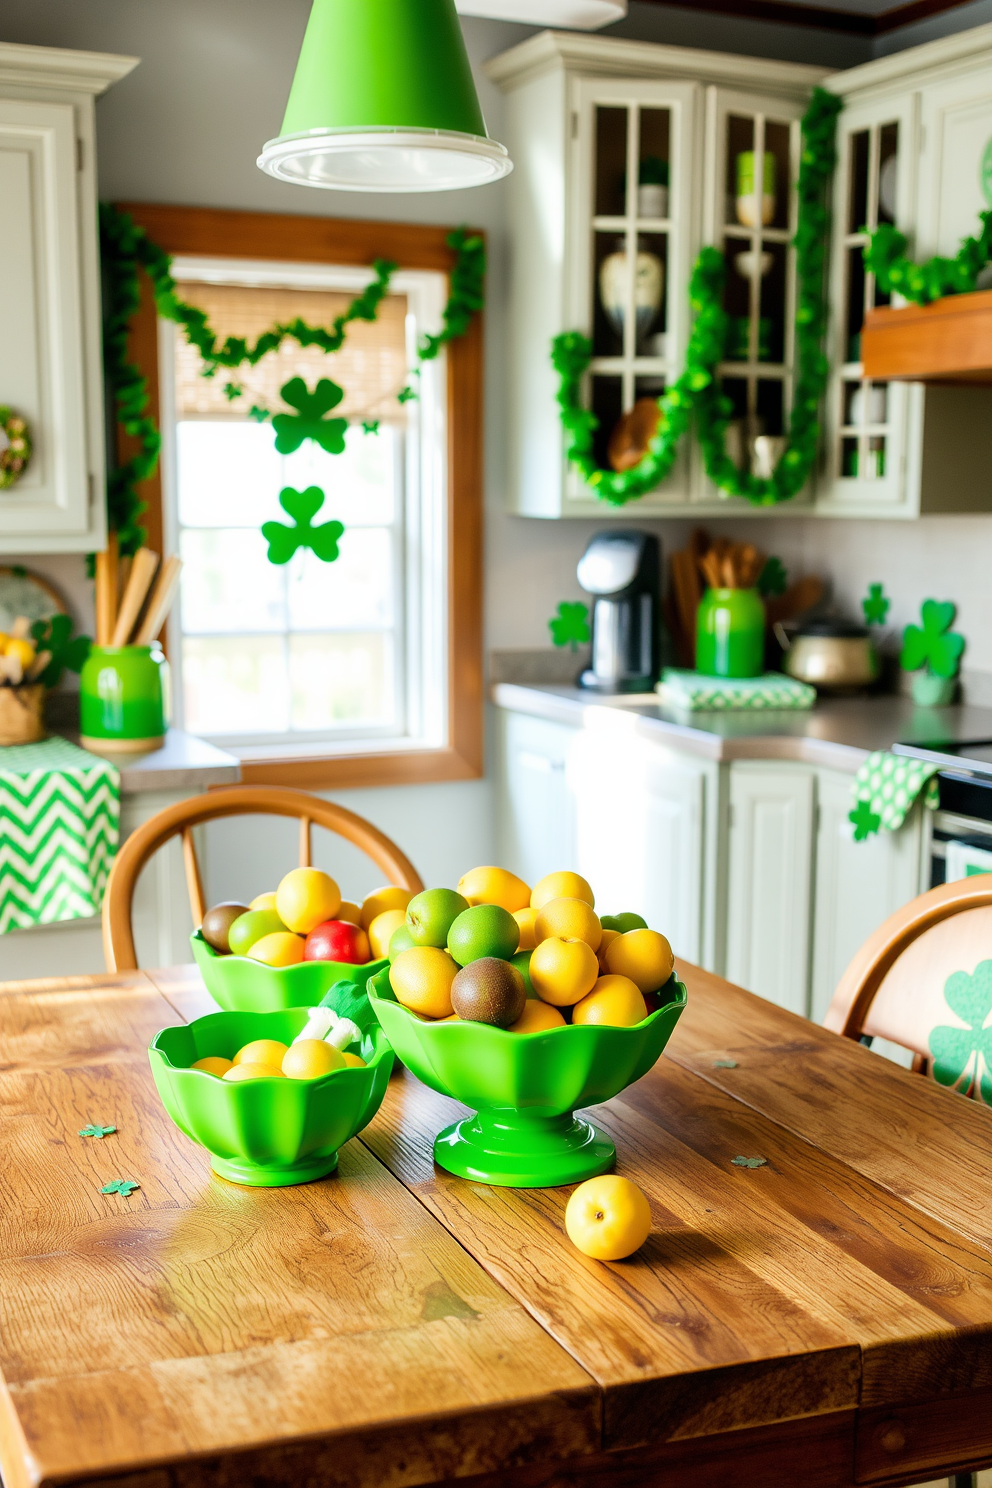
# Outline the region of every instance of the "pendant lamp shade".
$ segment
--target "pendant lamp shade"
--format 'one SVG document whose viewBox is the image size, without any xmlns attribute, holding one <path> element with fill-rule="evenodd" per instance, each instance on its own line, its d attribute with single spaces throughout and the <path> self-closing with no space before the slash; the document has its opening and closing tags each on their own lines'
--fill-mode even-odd
<svg viewBox="0 0 992 1488">
<path fill-rule="evenodd" d="M 262 170 L 283 181 L 332 189 L 372 192 L 436 191 L 486 184 L 513 169 L 505 147 L 488 138 L 453 0 L 314 0 L 279 138 L 267 142 L 257 163 Z"/>
</svg>

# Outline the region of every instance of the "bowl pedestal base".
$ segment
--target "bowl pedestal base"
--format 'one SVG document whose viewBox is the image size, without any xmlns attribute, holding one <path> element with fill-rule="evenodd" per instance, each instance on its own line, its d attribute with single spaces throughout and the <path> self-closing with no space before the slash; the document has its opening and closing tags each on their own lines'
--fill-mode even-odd
<svg viewBox="0 0 992 1488">
<path fill-rule="evenodd" d="M 587 1120 L 568 1113 L 553 1117 L 532 1116 L 519 1109 L 483 1110 L 444 1129 L 434 1140 L 434 1158 L 439 1165 L 455 1175 L 478 1182 L 511 1187 L 553 1187 L 574 1184 L 609 1171 L 614 1165 L 616 1150 L 611 1138 Z"/>
<path fill-rule="evenodd" d="M 317 1180 L 336 1170 L 339 1155 L 335 1152 L 329 1156 L 309 1157 L 290 1164 L 257 1164 L 247 1160 L 229 1159 L 213 1156 L 211 1160 L 211 1168 L 215 1173 L 229 1181 L 243 1185 L 269 1187 L 287 1186 Z"/>
</svg>

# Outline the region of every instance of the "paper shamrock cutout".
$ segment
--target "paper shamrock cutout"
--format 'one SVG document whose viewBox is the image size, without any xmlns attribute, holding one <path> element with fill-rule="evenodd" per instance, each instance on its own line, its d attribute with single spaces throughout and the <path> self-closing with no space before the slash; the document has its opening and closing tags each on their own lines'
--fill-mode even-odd
<svg viewBox="0 0 992 1488">
<path fill-rule="evenodd" d="M 862 608 L 866 624 L 870 625 L 874 624 L 881 625 L 885 623 L 891 603 L 889 599 L 884 593 L 884 589 L 882 583 L 872 583 L 869 587 L 868 594 L 862 601 Z"/>
<path fill-rule="evenodd" d="M 99 1189 L 102 1194 L 112 1194 L 116 1193 L 125 1198 L 130 1197 L 131 1193 L 140 1188 L 140 1184 L 133 1180 L 116 1179 Z"/>
<path fill-rule="evenodd" d="M 561 602 L 558 606 L 557 614 L 548 623 L 553 643 L 557 647 L 570 646 L 574 653 L 579 645 L 587 643 L 590 639 L 590 630 L 587 622 L 589 613 L 587 606 L 580 602 Z"/>
<path fill-rule="evenodd" d="M 773 555 L 767 559 L 758 579 L 758 588 L 761 595 L 766 597 L 781 595 L 785 593 L 788 583 L 787 571 L 779 558 Z"/>
<path fill-rule="evenodd" d="M 312 520 L 324 502 L 324 492 L 318 487 L 312 486 L 301 492 L 287 486 L 280 492 L 279 501 L 283 509 L 295 522 L 291 528 L 275 520 L 264 523 L 261 530 L 268 543 L 268 560 L 274 564 L 286 564 L 299 548 L 310 548 L 321 561 L 331 563 L 339 557 L 338 540 L 344 532 L 343 524 L 335 520 L 313 527 Z"/>
<path fill-rule="evenodd" d="M 72 638 L 73 622 L 68 614 L 58 613 L 49 618 L 35 621 L 31 628 L 31 634 L 39 654 L 43 651 L 51 652 L 51 659 L 36 679 L 46 687 L 53 688 L 59 682 L 65 669 L 79 673 L 88 657 L 92 644 L 91 638 L 83 634 Z"/>
<path fill-rule="evenodd" d="M 992 1009 L 992 959 L 978 964 L 972 976 L 961 970 L 949 976 L 944 987 L 944 999 L 948 1007 L 967 1027 L 963 1028 L 947 1025 L 936 1026 L 929 1035 L 929 1049 L 934 1059 L 933 1074 L 938 1083 L 970 1093 L 975 1088 L 986 1104 L 992 1105 L 992 1027 L 984 1027 Z"/>
<path fill-rule="evenodd" d="M 767 1160 L 763 1158 L 756 1158 L 741 1156 L 737 1156 L 732 1159 L 732 1164 L 737 1166 L 751 1169 L 766 1165 Z"/>
<path fill-rule="evenodd" d="M 315 440 L 328 454 L 340 454 L 344 451 L 347 420 L 343 418 L 329 419 L 324 416 L 342 401 L 344 394 L 340 386 L 326 378 L 321 378 L 311 393 L 301 377 L 293 377 L 279 389 L 283 400 L 299 411 L 294 414 L 277 413 L 271 421 L 276 432 L 275 448 L 281 454 L 291 454 L 307 439 Z"/>
<path fill-rule="evenodd" d="M 85 1137 L 89 1137 L 102 1139 L 108 1135 L 115 1133 L 117 1129 L 115 1125 L 108 1125 L 90 1124 L 78 1130 L 78 1135 Z"/>
<path fill-rule="evenodd" d="M 934 675 L 949 679 L 956 675 L 965 644 L 964 637 L 950 630 L 957 609 L 953 602 L 939 602 L 928 598 L 921 606 L 922 628 L 912 624 L 905 628 L 900 663 L 905 671 L 915 671 L 927 666 Z"/>
<path fill-rule="evenodd" d="M 881 817 L 872 811 L 870 800 L 859 800 L 853 810 L 848 814 L 848 818 L 854 827 L 854 838 L 856 842 L 864 841 L 868 837 L 877 833 L 881 826 Z"/>
</svg>

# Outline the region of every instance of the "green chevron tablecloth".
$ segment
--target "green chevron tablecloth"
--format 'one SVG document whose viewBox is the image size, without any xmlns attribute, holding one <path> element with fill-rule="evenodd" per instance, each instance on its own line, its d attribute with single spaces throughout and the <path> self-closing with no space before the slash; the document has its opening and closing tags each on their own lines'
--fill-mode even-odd
<svg viewBox="0 0 992 1488">
<path fill-rule="evenodd" d="M 0 935 L 14 929 L 92 916 L 100 911 L 104 888 L 118 843 L 120 776 L 115 766 L 56 736 L 38 744 L 0 748 Z"/>
</svg>

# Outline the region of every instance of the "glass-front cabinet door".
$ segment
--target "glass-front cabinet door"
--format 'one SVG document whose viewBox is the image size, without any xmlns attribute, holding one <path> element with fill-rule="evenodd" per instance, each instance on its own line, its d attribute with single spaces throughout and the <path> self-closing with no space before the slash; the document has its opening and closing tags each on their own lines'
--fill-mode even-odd
<svg viewBox="0 0 992 1488">
<path fill-rule="evenodd" d="M 864 268 L 863 251 L 871 231 L 884 222 L 908 230 L 914 218 L 914 134 L 913 98 L 842 112 L 838 127 L 838 162 L 835 183 L 830 283 L 833 317 L 829 332 L 831 381 L 828 393 L 823 475 L 817 509 L 828 513 L 891 514 L 906 500 L 906 422 L 913 400 L 919 401 L 921 389 L 905 384 L 866 380 L 861 371 L 861 331 L 867 311 L 893 302 Z"/>
<path fill-rule="evenodd" d="M 643 439 L 641 420 L 682 369 L 689 325 L 687 288 L 693 242 L 692 172 L 693 112 L 700 91 L 692 84 L 576 77 L 571 94 L 573 126 L 566 299 L 570 322 L 588 333 L 594 349 L 584 396 L 599 421 L 595 450 L 599 465 L 621 469 L 625 458 L 633 461 Z M 636 503 L 641 512 L 665 510 L 689 500 L 689 452 L 686 440 L 672 472 L 659 488 Z M 573 510 L 590 503 L 591 495 L 573 471 L 569 471 L 565 498 Z"/>
<path fill-rule="evenodd" d="M 726 436 L 726 449 L 739 468 L 767 479 L 785 448 L 795 371 L 796 264 L 792 243 L 796 228 L 801 103 L 711 88 L 707 100 L 707 140 L 708 146 L 705 239 L 722 250 L 726 265 L 724 304 L 729 320 L 724 362 L 719 369 L 724 393 L 734 406 Z M 746 503 L 722 497 L 700 469 L 697 500 L 742 510 Z M 791 507 L 809 504 L 806 490 L 789 503 Z"/>
</svg>

